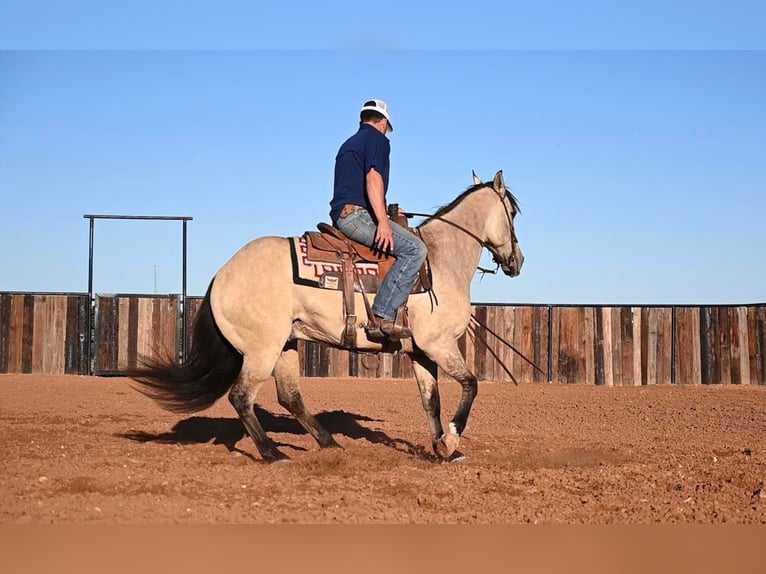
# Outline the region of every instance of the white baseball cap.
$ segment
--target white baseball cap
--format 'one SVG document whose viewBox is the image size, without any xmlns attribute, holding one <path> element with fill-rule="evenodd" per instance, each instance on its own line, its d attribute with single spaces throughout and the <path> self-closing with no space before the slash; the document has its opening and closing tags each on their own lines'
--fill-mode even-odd
<svg viewBox="0 0 766 574">
<path fill-rule="evenodd" d="M 366 101 L 359 113 L 366 111 L 375 111 L 383 115 L 388 121 L 389 131 L 393 131 L 393 128 L 390 117 L 387 104 L 383 101 L 378 99 L 372 99 Z"/>
</svg>

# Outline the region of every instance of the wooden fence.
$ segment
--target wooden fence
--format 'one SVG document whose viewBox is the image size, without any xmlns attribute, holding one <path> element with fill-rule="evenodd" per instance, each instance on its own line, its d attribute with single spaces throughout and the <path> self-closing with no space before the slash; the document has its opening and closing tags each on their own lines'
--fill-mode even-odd
<svg viewBox="0 0 766 574">
<path fill-rule="evenodd" d="M 95 302 L 93 373 L 97 375 L 107 375 L 118 374 L 128 368 L 137 366 L 139 357 L 151 359 L 177 358 L 180 322 L 179 316 L 180 300 L 175 296 L 152 296 L 96 295 Z"/>
<path fill-rule="evenodd" d="M 28 373 L 83 374 L 88 373 L 87 347 L 88 319 L 88 294 L 36 294 L 0 293 L 0 373 Z"/>
<path fill-rule="evenodd" d="M 474 314 L 480 324 L 458 342 L 469 367 L 482 380 L 511 381 L 501 364 L 505 364 L 517 381 L 620 385 L 683 384 L 766 384 L 766 304 L 738 306 L 650 306 L 474 305 Z M 84 294 L 46 294 L 0 293 L 0 373 L 62 373 L 111 375 L 136 365 L 138 357 L 179 357 L 191 343 L 192 329 L 188 327 L 184 346 L 182 323 L 195 315 L 202 299 L 188 296 L 184 310 L 179 296 L 119 295 L 97 295 L 92 308 L 92 330 L 88 329 L 88 296 Z M 338 350 L 319 343 L 299 343 L 302 375 L 313 377 L 413 378 L 411 362 L 406 355 L 372 355 Z M 498 336 L 511 345 L 513 349 L 498 340 Z"/>
</svg>

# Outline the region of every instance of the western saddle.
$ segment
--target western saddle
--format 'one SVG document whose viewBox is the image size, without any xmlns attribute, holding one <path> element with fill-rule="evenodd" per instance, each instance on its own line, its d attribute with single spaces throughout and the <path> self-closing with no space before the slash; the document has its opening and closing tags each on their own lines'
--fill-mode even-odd
<svg viewBox="0 0 766 574">
<path fill-rule="evenodd" d="M 327 223 L 318 223 L 318 231 L 309 231 L 304 234 L 307 248 L 307 258 L 312 261 L 322 261 L 336 264 L 340 263 L 342 269 L 338 277 L 333 277 L 332 285 L 340 285 L 343 295 L 343 302 L 345 326 L 341 338 L 341 346 L 350 349 L 356 348 L 356 330 L 357 318 L 355 310 L 354 291 L 362 293 L 369 321 L 373 321 L 373 315 L 367 294 L 376 292 L 395 261 L 395 257 L 352 240 L 346 236 L 338 229 Z M 431 290 L 430 272 L 427 260 L 421 268 L 417 279 L 411 293 L 421 293 Z M 373 275 L 356 273 L 355 265 L 361 262 L 377 264 L 379 274 Z M 406 218 L 400 215 L 395 221 L 417 235 L 417 230 L 407 226 Z"/>
</svg>

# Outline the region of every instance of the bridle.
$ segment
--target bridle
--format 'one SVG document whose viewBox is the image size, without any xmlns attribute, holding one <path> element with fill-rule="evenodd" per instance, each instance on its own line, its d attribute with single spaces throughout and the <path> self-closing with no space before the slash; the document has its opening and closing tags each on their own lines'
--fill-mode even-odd
<svg viewBox="0 0 766 574">
<path fill-rule="evenodd" d="M 461 225 L 442 216 L 434 214 L 428 214 L 412 212 L 403 212 L 407 218 L 414 217 L 425 217 L 431 219 L 435 219 L 451 225 L 469 236 L 480 244 L 482 248 L 487 248 L 490 252 L 496 265 L 495 269 L 477 268 L 482 274 L 496 274 L 502 266 L 510 268 L 516 266 L 515 253 L 515 247 L 518 242 L 513 223 L 513 216 L 506 204 L 505 197 L 498 197 L 503 206 L 511 236 L 511 242 L 514 247 L 512 250 L 507 263 L 503 264 L 496 252 L 493 245 L 483 240 L 474 233 Z"/>
</svg>

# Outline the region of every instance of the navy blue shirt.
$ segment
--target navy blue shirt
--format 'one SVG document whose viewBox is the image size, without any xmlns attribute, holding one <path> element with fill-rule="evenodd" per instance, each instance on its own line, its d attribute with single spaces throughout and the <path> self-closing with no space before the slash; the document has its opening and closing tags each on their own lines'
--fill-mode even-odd
<svg viewBox="0 0 766 574">
<path fill-rule="evenodd" d="M 385 193 L 388 187 L 390 155 L 390 142 L 386 136 L 369 124 L 360 124 L 359 130 L 342 144 L 336 156 L 334 176 L 334 193 L 330 204 L 331 208 L 330 215 L 332 221 L 336 222 L 344 205 L 349 204 L 363 206 L 375 217 L 366 195 L 366 176 L 372 167 L 382 176 Z"/>
</svg>

